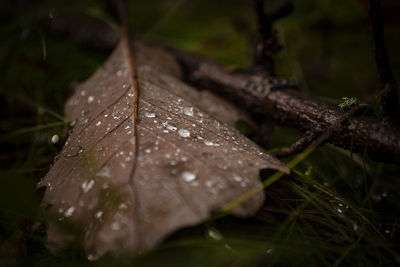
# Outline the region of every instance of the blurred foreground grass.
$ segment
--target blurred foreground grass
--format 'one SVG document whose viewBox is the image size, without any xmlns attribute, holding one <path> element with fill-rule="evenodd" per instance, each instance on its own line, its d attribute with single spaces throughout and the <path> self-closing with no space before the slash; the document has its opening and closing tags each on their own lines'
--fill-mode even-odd
<svg viewBox="0 0 400 267">
<path fill-rule="evenodd" d="M 42 20 L 59 12 L 67 14 L 105 14 L 104 5 L 95 1 L 25 1 L 0 3 L 0 102 L 0 146 L 0 265 L 43 266 L 99 265 L 196 266 L 254 266 L 277 265 L 319 266 L 324 265 L 387 266 L 400 264 L 399 247 L 399 167 L 370 161 L 362 155 L 354 155 L 329 147 L 319 149 L 297 167 L 290 177 L 286 177 L 267 189 L 267 203 L 253 219 L 225 217 L 176 233 L 159 248 L 139 255 L 108 257 L 95 262 L 87 262 L 78 245 L 61 254 L 53 255 L 45 250 L 43 228 L 32 232 L 42 193 L 35 191 L 36 182 L 46 173 L 53 158 L 60 150 L 65 137 L 65 122 L 63 118 L 63 105 L 70 84 L 87 78 L 103 63 L 107 56 L 69 40 L 48 35 L 41 25 Z M 285 48 L 277 57 L 278 73 L 297 79 L 305 92 L 337 102 L 344 96 L 362 98 L 377 89 L 372 43 L 365 9 L 359 0 L 296 0 L 296 12 L 276 24 Z M 252 6 L 249 1 L 229 0 L 218 1 L 152 0 L 138 0 L 132 5 L 131 18 L 133 28 L 140 39 L 168 44 L 185 50 L 199 52 L 232 66 L 247 66 L 251 64 L 254 28 Z M 392 19 L 386 28 L 388 48 L 395 75 L 400 72 L 400 53 L 396 49 L 400 43 L 400 20 Z M 300 136 L 294 129 L 277 127 L 272 140 L 275 147 L 288 145 Z M 374 231 L 369 223 L 373 224 L 387 240 Z M 52 138 L 55 134 L 61 138 L 57 143 Z"/>
</svg>

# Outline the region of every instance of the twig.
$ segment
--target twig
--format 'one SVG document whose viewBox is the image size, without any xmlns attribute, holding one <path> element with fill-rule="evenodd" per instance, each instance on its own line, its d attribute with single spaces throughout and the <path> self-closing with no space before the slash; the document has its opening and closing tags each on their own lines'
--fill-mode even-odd
<svg viewBox="0 0 400 267">
<path fill-rule="evenodd" d="M 311 131 L 307 131 L 303 136 L 289 147 L 284 148 L 272 154 L 275 154 L 273 155 L 279 158 L 283 157 L 287 157 L 298 153 L 305 149 L 308 145 L 310 145 L 317 135 L 315 132 Z"/>
<path fill-rule="evenodd" d="M 275 75 L 275 70 L 274 65 L 273 55 L 281 49 L 279 42 L 278 44 L 277 31 L 273 27 L 273 23 L 278 19 L 283 17 L 289 14 L 293 10 L 293 6 L 290 2 L 286 2 L 271 12 L 267 13 L 264 10 L 264 0 L 254 0 L 255 4 L 255 8 L 257 16 L 258 34 L 256 43 L 254 64 L 256 68 L 270 75 Z"/>
<path fill-rule="evenodd" d="M 398 97 L 397 88 L 397 84 L 392 71 L 387 53 L 384 36 L 383 10 L 380 4 L 380 0 L 369 0 L 369 4 L 368 8 L 369 14 L 373 35 L 374 44 L 375 50 L 375 57 L 377 69 L 380 85 L 381 90 L 388 88 L 387 93 L 380 98 L 381 108 L 384 114 L 390 116 L 397 119 L 400 114 L 400 107 Z"/>
</svg>

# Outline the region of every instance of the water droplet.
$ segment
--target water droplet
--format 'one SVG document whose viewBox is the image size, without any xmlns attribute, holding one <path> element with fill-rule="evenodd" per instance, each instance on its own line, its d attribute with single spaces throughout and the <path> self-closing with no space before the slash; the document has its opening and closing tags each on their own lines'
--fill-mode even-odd
<svg viewBox="0 0 400 267">
<path fill-rule="evenodd" d="M 309 166 L 306 171 L 305 174 L 306 176 L 310 176 L 312 173 L 312 166 Z"/>
<path fill-rule="evenodd" d="M 84 193 L 86 193 L 90 191 L 93 187 L 95 183 L 95 181 L 94 180 L 90 180 L 90 181 L 85 180 L 82 184 L 82 186 L 81 186 Z"/>
<path fill-rule="evenodd" d="M 166 127 L 168 130 L 172 131 L 176 131 L 177 129 L 175 126 L 171 125 L 168 124 Z"/>
<path fill-rule="evenodd" d="M 211 229 L 208 229 L 207 234 L 209 237 L 213 239 L 218 241 L 222 239 L 223 237 L 221 233 L 217 230 L 213 228 L 209 228 Z"/>
<path fill-rule="evenodd" d="M 205 139 L 204 144 L 208 146 L 213 146 L 214 144 L 214 143 L 208 140 L 206 140 Z"/>
<path fill-rule="evenodd" d="M 232 250 L 232 248 L 229 244 L 225 243 L 224 246 L 226 249 Z"/>
<path fill-rule="evenodd" d="M 96 211 L 95 217 L 99 219 L 102 217 L 103 213 L 103 211 L 98 211 L 97 213 Z"/>
<path fill-rule="evenodd" d="M 72 206 L 66 210 L 64 214 L 65 217 L 71 217 L 75 211 L 75 208 L 76 207 Z"/>
<path fill-rule="evenodd" d="M 121 226 L 119 222 L 113 222 L 111 225 L 111 229 L 117 231 L 121 229 Z"/>
<path fill-rule="evenodd" d="M 57 143 L 59 140 L 59 136 L 56 134 L 52 136 L 51 141 L 53 143 Z"/>
<path fill-rule="evenodd" d="M 118 70 L 116 74 L 117 74 L 117 75 L 119 78 L 122 74 L 122 70 Z"/>
<path fill-rule="evenodd" d="M 213 141 L 205 140 L 204 143 L 205 145 L 210 146 L 221 146 L 219 144 L 215 143 L 211 142 Z"/>
<path fill-rule="evenodd" d="M 195 173 L 188 171 L 186 171 L 182 173 L 182 177 L 185 181 L 190 182 L 196 180 L 197 176 Z"/>
<path fill-rule="evenodd" d="M 269 248 L 266 250 L 266 254 L 272 254 L 274 250 L 273 248 Z"/>
<path fill-rule="evenodd" d="M 193 107 L 185 107 L 183 110 L 184 114 L 189 116 L 193 116 Z"/>
<path fill-rule="evenodd" d="M 97 255 L 92 254 L 88 254 L 87 258 L 89 261 L 93 261 L 98 260 L 99 256 Z"/>
<path fill-rule="evenodd" d="M 149 113 L 148 111 L 145 115 L 146 117 L 151 118 L 155 118 L 156 117 L 155 113 Z"/>
<path fill-rule="evenodd" d="M 96 124 L 96 126 L 100 126 L 101 125 L 101 121 L 98 121 Z"/>
<path fill-rule="evenodd" d="M 89 104 L 93 102 L 94 101 L 94 97 L 93 96 L 89 96 L 88 98 L 88 102 Z"/>
<path fill-rule="evenodd" d="M 185 129 L 180 129 L 178 132 L 180 136 L 186 138 L 190 136 L 190 131 L 189 131 Z"/>
<path fill-rule="evenodd" d="M 242 182 L 243 180 L 243 178 L 235 174 L 233 176 L 233 180 L 237 182 Z"/>
<path fill-rule="evenodd" d="M 127 204 L 123 203 L 122 202 L 119 206 L 120 209 L 127 209 L 128 208 Z"/>
<path fill-rule="evenodd" d="M 81 92 L 81 96 L 85 96 L 86 94 L 86 90 L 82 90 Z"/>
</svg>

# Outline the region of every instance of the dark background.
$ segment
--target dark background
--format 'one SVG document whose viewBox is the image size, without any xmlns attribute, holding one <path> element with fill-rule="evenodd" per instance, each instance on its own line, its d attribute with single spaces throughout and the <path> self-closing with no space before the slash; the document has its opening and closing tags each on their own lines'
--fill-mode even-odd
<svg viewBox="0 0 400 267">
<path fill-rule="evenodd" d="M 106 265 L 139 263 L 145 265 L 188 265 L 237 266 L 274 264 L 323 265 L 400 265 L 400 257 L 398 253 L 399 167 L 370 161 L 360 154 L 351 158 L 344 152 L 328 146 L 316 151 L 298 167 L 294 173 L 269 189 L 267 203 L 254 219 L 244 220 L 227 217 L 190 229 L 180 231 L 157 250 L 147 253 L 119 258 L 108 257 L 97 263 Z M 44 229 L 34 227 L 42 192 L 35 191 L 36 182 L 46 173 L 53 158 L 61 149 L 65 136 L 67 123 L 62 118 L 64 103 L 70 84 L 87 79 L 107 59 L 107 53 L 83 44 L 68 36 L 57 36 L 47 31 L 44 22 L 56 16 L 88 17 L 109 25 L 115 23 L 109 15 L 105 4 L 100 1 L 41 1 L 18 0 L 0 2 L 0 147 L 0 264 L 52 266 L 56 265 L 88 264 L 78 245 L 65 253 L 53 256 L 44 249 Z M 297 80 L 303 92 L 317 96 L 337 105 L 343 96 L 362 98 L 378 91 L 378 86 L 371 33 L 365 2 L 360 0 L 295 0 L 295 12 L 276 23 L 283 50 L 276 55 L 277 74 Z M 166 44 L 187 51 L 199 52 L 233 67 L 251 66 L 256 29 L 252 1 L 226 0 L 139 0 L 131 2 L 129 13 L 131 26 L 138 40 Z M 387 49 L 395 76 L 400 79 L 400 0 L 383 0 Z M 272 139 L 274 147 L 289 145 L 301 135 L 295 130 L 277 126 Z M 338 194 L 338 198 L 317 188 L 316 184 L 306 179 L 310 177 Z M 360 214 L 369 219 L 388 239 L 383 240 Z M 56 133 L 61 139 L 57 144 L 50 141 Z M 266 1 L 272 6 L 281 1 Z"/>
</svg>

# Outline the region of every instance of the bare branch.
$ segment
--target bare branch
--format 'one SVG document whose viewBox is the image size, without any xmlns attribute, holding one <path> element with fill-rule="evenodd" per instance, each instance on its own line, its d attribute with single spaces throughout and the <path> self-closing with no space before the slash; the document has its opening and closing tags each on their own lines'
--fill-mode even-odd
<svg viewBox="0 0 400 267">
<path fill-rule="evenodd" d="M 270 75 L 275 75 L 273 55 L 281 49 L 279 42 L 278 44 L 277 31 L 273 27 L 273 23 L 277 20 L 289 14 L 293 9 L 293 5 L 289 2 L 285 2 L 281 5 L 276 8 L 272 11 L 267 14 L 264 10 L 264 0 L 254 0 L 255 4 L 255 9 L 257 16 L 258 35 L 256 43 L 254 64 L 256 68 Z"/>
<path fill-rule="evenodd" d="M 311 131 L 307 131 L 303 136 L 289 147 L 286 147 L 272 154 L 275 156 L 279 158 L 286 157 L 296 154 L 300 153 L 302 151 L 308 146 L 312 143 L 316 136 L 316 133 L 315 133 Z"/>
<path fill-rule="evenodd" d="M 262 114 L 282 125 L 290 126 L 302 131 L 322 132 L 341 120 L 346 112 L 342 111 L 336 106 L 314 97 L 305 95 L 299 91 L 290 89 L 281 82 L 278 91 L 274 85 L 273 80 L 264 80 L 256 76 L 242 73 L 229 73 L 223 65 L 200 56 L 171 50 L 181 64 L 185 72 L 187 81 L 195 85 L 213 89 L 214 92 L 229 98 L 234 102 L 248 109 L 250 113 Z M 350 117 L 343 123 L 332 129 L 332 133 L 326 142 L 359 153 L 363 153 L 366 147 L 367 154 L 374 160 L 400 164 L 400 124 L 396 121 L 388 119 L 380 120 L 366 117 L 364 118 Z"/>
<path fill-rule="evenodd" d="M 380 90 L 388 89 L 387 93 L 381 97 L 381 107 L 384 114 L 396 118 L 400 113 L 400 105 L 399 105 L 397 84 L 393 75 L 389 60 L 385 43 L 384 34 L 383 10 L 380 4 L 380 0 L 369 0 L 369 5 L 368 9 L 373 35 L 374 44 L 375 50 L 375 57 L 377 68 L 380 85 Z"/>
</svg>

